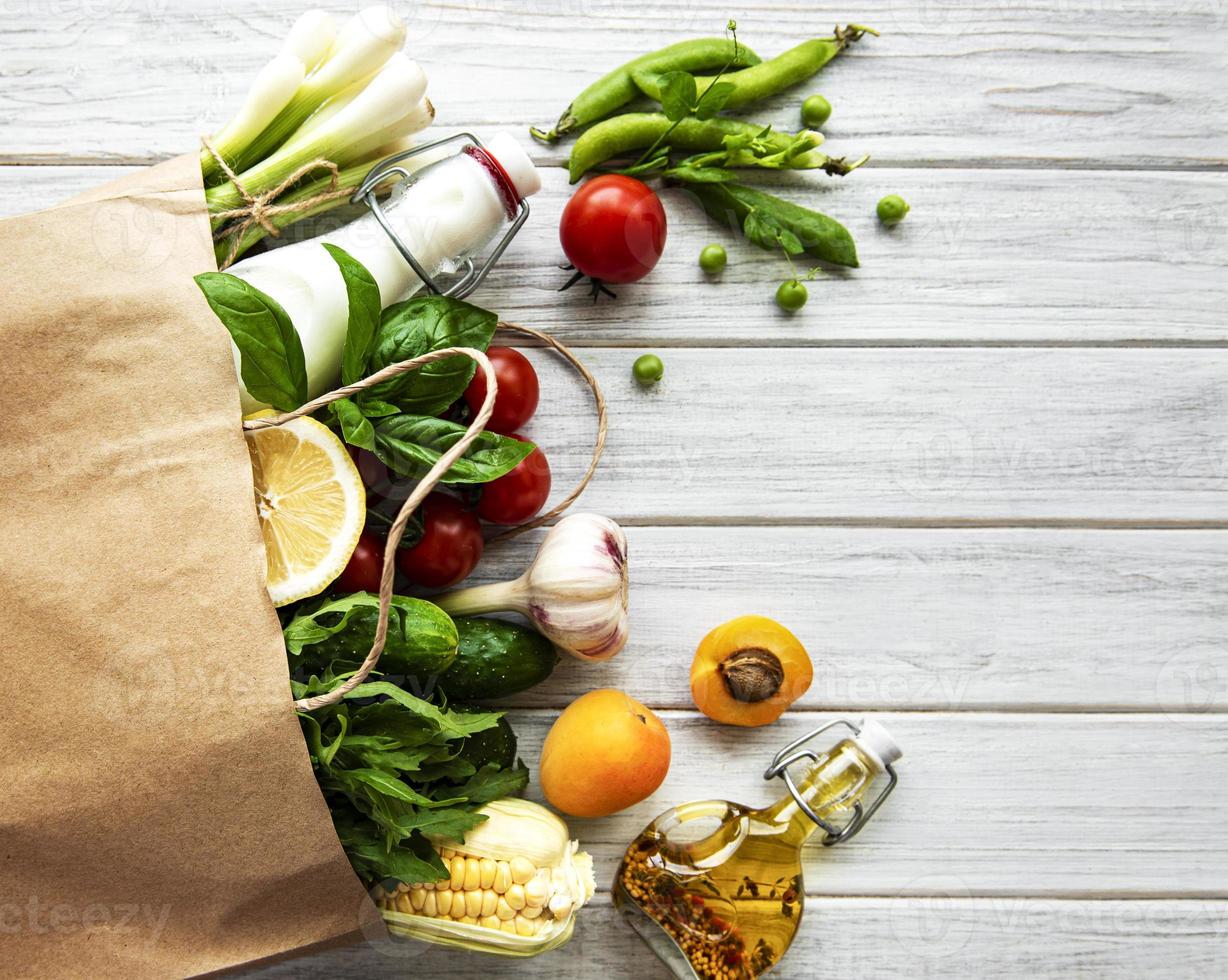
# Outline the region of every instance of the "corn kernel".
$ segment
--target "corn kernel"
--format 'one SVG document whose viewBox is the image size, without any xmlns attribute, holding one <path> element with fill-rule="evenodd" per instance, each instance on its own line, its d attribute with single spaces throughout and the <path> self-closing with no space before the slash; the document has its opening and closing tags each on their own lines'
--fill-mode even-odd
<svg viewBox="0 0 1228 980">
<path fill-rule="evenodd" d="M 451 861 L 450 868 L 450 886 L 453 891 L 460 891 L 464 889 L 465 869 L 466 871 L 465 859 L 461 856 L 454 856 Z"/>
<path fill-rule="evenodd" d="M 517 931 L 515 923 L 512 919 L 502 921 L 501 926 L 501 930 L 510 934 L 516 935 Z"/>
<path fill-rule="evenodd" d="M 445 889 L 435 891 L 437 914 L 442 917 L 446 917 L 450 915 L 453 902 L 453 892 L 449 890 Z"/>
<path fill-rule="evenodd" d="M 571 896 L 566 893 L 557 893 L 549 900 L 549 909 L 553 917 L 557 919 L 565 918 L 570 912 L 573 904 Z"/>
<path fill-rule="evenodd" d="M 513 884 L 508 890 L 505 896 L 508 905 L 514 910 L 519 911 L 526 906 L 526 898 L 524 888 L 521 884 Z"/>
<path fill-rule="evenodd" d="M 529 937 L 533 936 L 538 932 L 539 923 L 535 920 L 527 919 L 522 916 L 516 916 L 515 924 L 518 935 Z"/>
<path fill-rule="evenodd" d="M 544 906 L 549 896 L 549 889 L 547 883 L 540 877 L 535 877 L 524 885 L 524 889 L 527 905 L 538 907 Z"/>
<path fill-rule="evenodd" d="M 482 858 L 479 860 L 480 876 L 479 886 L 484 889 L 492 889 L 497 867 L 496 862 L 488 858 Z"/>
<path fill-rule="evenodd" d="M 439 853 L 440 857 L 446 862 L 451 860 L 455 855 L 455 850 L 448 848 L 440 848 Z"/>
<path fill-rule="evenodd" d="M 507 902 L 505 896 L 499 896 L 496 905 L 495 915 L 502 921 L 509 921 L 515 918 L 516 912 Z"/>
<path fill-rule="evenodd" d="M 481 917 L 489 917 L 494 915 L 499 897 L 494 891 L 490 889 L 482 890 L 482 898 Z"/>
<path fill-rule="evenodd" d="M 436 917 L 437 913 L 437 893 L 433 891 L 424 892 L 424 903 L 422 909 L 422 914 L 428 917 Z"/>
<path fill-rule="evenodd" d="M 463 882 L 463 887 L 466 892 L 472 891 L 479 888 L 480 884 L 480 864 L 478 859 L 472 857 L 465 859 L 465 872 Z"/>
<path fill-rule="evenodd" d="M 501 927 L 501 921 L 496 917 L 492 915 L 480 919 L 478 924 L 486 928 L 497 930 Z"/>
<path fill-rule="evenodd" d="M 477 921 L 474 917 L 466 916 L 456 920 L 463 924 L 472 925 L 476 925 Z"/>
<path fill-rule="evenodd" d="M 544 913 L 545 909 L 543 906 L 526 906 L 519 914 L 526 918 L 533 919 L 539 918 Z"/>
<path fill-rule="evenodd" d="M 465 892 L 465 908 L 466 916 L 476 919 L 480 915 L 482 906 L 482 897 L 483 893 L 479 890 L 471 890 Z"/>
<path fill-rule="evenodd" d="M 523 884 L 529 881 L 536 873 L 536 868 L 525 858 L 518 856 L 511 859 L 509 863 L 509 868 L 511 873 L 512 881 L 518 884 Z"/>
<path fill-rule="evenodd" d="M 426 893 L 420 886 L 411 889 L 409 896 L 412 907 L 415 911 L 422 910 Z"/>
<path fill-rule="evenodd" d="M 492 887 L 500 895 L 505 894 L 512 883 L 509 864 L 505 861 L 498 861 L 496 867 L 496 871 Z"/>
<path fill-rule="evenodd" d="M 408 894 L 398 894 L 395 899 L 395 906 L 397 911 L 407 914 L 411 914 L 413 910 Z"/>
</svg>

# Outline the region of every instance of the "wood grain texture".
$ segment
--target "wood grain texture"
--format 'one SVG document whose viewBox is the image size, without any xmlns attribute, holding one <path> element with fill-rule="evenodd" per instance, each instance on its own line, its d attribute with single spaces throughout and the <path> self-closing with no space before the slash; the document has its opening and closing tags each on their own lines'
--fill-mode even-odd
<svg viewBox="0 0 1228 980">
<path fill-rule="evenodd" d="M 1228 340 L 1223 269 L 1228 263 L 1228 174 L 982 170 L 866 169 L 843 179 L 802 177 L 784 182 L 780 192 L 837 217 L 849 226 L 858 243 L 862 268 L 827 272 L 809 286 L 812 301 L 799 315 L 785 315 L 773 303 L 775 284 L 790 273 L 780 258 L 751 246 L 708 220 L 682 190 L 666 192 L 670 237 L 662 261 L 645 281 L 618 289 L 618 301 L 593 304 L 583 288 L 557 294 L 568 275 L 559 269 L 558 218 L 571 191 L 562 169 L 546 168 L 544 190 L 532 200 L 532 218 L 474 301 L 578 345 L 797 346 L 952 344 L 1225 344 Z M 42 206 L 117 176 L 116 167 L 0 167 L 0 214 L 14 214 Z M 901 193 L 913 207 L 908 220 L 891 231 L 878 225 L 873 204 L 886 192 Z M 718 282 L 706 281 L 696 262 L 699 250 L 711 240 L 726 244 L 731 262 Z M 337 226 L 335 215 L 296 228 L 301 237 Z"/>
<path fill-rule="evenodd" d="M 884 31 L 882 39 L 864 41 L 803 88 L 824 91 L 838 108 L 827 128 L 837 152 L 872 152 L 880 161 L 1006 161 L 1076 165 L 1222 166 L 1226 157 L 1225 14 L 1220 4 L 1129 0 L 1087 5 L 1045 0 L 1023 6 L 986 0 L 865 0 L 861 3 L 748 0 L 737 8 L 741 39 L 767 57 L 783 51 L 811 30 L 820 35 L 851 15 Z M 0 69 L 0 124 L 5 128 L 4 160 L 146 160 L 180 153 L 234 110 L 254 72 L 276 51 L 289 23 L 303 9 L 300 0 L 270 0 L 257 6 L 216 5 L 205 11 L 187 0 L 62 4 L 51 27 L 45 3 L 23 0 L 6 5 L 4 31 L 10 42 Z M 647 50 L 684 38 L 721 33 L 728 15 L 698 1 L 664 6 L 641 0 L 529 3 L 518 0 L 426 0 L 404 7 L 410 31 L 408 50 L 426 66 L 442 124 L 516 128 L 552 121 L 574 95 L 603 72 Z M 755 119 L 795 127 L 799 94 L 795 91 L 756 108 Z M 333 3 L 340 14 L 356 4 Z"/>
<path fill-rule="evenodd" d="M 1097 901 L 1006 898 L 972 899 L 938 897 L 921 899 L 840 898 L 810 897 L 803 925 L 786 957 L 770 976 L 784 980 L 809 980 L 817 976 L 874 978 L 1044 976 L 1130 977 L 1169 980 L 1221 975 L 1228 958 L 1228 903 L 1216 901 Z M 399 980 L 407 976 L 483 980 L 491 976 L 540 980 L 575 980 L 576 976 L 666 980 L 671 976 L 606 901 L 582 911 L 575 938 L 561 951 L 527 961 L 497 959 L 467 952 L 403 944 L 369 943 L 244 973 L 253 980 L 331 980 L 336 977 Z"/>
<path fill-rule="evenodd" d="M 988 522 L 1002 523 L 1221 522 L 1228 479 L 1228 351 L 1187 349 L 680 349 L 666 353 L 664 380 L 646 393 L 629 374 L 637 350 L 592 349 L 584 357 L 600 380 L 613 418 L 603 465 L 584 497 L 583 506 L 633 523 Z M 554 387 L 528 432 L 542 442 L 560 487 L 573 485 L 590 452 L 593 426 L 585 395 L 577 385 Z M 547 374 L 544 351 L 533 353 Z"/>
<path fill-rule="evenodd" d="M 772 616 L 797 631 L 816 665 L 815 681 L 798 706 L 824 710 L 915 709 L 935 711 L 1022 710 L 1228 712 L 1228 654 L 1220 641 L 1228 581 L 1228 532 L 978 529 L 671 527 L 633 527 L 629 529 L 631 634 L 628 647 L 610 662 L 595 666 L 565 658 L 547 682 L 507 701 L 513 705 L 559 708 L 595 685 L 626 689 L 654 707 L 693 709 L 687 674 L 696 644 L 710 628 L 738 614 L 754 612 Z M 489 547 L 474 582 L 510 580 L 526 566 L 541 535 Z"/>
</svg>

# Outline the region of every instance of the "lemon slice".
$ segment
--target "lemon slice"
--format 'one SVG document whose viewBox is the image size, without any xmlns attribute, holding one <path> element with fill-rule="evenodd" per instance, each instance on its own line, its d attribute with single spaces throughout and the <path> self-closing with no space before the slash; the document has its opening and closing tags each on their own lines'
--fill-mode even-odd
<svg viewBox="0 0 1228 980">
<path fill-rule="evenodd" d="M 268 591 L 276 607 L 322 592 L 344 570 L 363 529 L 366 513 L 365 490 L 358 471 L 341 440 L 324 425 L 310 418 L 301 418 L 283 425 L 246 432 L 247 443 L 252 462 L 256 504 L 266 550 Z"/>
</svg>

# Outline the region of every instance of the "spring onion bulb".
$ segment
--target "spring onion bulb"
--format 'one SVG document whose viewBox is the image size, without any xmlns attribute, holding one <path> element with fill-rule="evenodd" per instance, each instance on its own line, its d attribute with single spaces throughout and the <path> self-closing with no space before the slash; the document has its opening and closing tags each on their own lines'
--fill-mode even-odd
<svg viewBox="0 0 1228 980">
<path fill-rule="evenodd" d="M 236 170 L 247 170 L 262 161 L 290 138 L 308 118 L 329 100 L 344 92 L 350 86 L 375 76 L 401 48 L 405 37 L 405 22 L 388 8 L 380 6 L 365 9 L 347 21 L 338 34 L 325 60 L 307 76 L 291 100 L 237 159 Z M 409 102 L 417 103 L 420 94 Z"/>
<path fill-rule="evenodd" d="M 298 58 L 304 65 L 308 72 L 313 71 L 331 52 L 337 36 L 337 31 L 335 22 L 330 14 L 320 9 L 313 9 L 302 14 L 294 24 L 283 45 L 283 53 L 290 54 Z"/>
<path fill-rule="evenodd" d="M 401 131 L 389 132 L 390 122 L 412 117 L 429 125 L 430 114 L 415 115 L 424 98 L 427 84 L 426 75 L 418 65 L 403 54 L 398 53 L 389 59 L 383 69 L 343 108 L 306 134 L 295 134 L 271 155 L 240 175 L 240 182 L 254 196 L 276 187 L 297 169 L 317 158 L 324 157 L 343 167 L 359 161 L 363 155 L 389 139 L 402 135 Z M 211 214 L 236 208 L 244 201 L 233 181 L 207 189 L 206 195 Z M 373 143 L 367 139 L 373 134 L 381 134 Z M 405 106 L 414 107 L 407 115 Z"/>
<path fill-rule="evenodd" d="M 228 161 L 232 160 L 262 132 L 265 128 L 290 101 L 303 82 L 306 72 L 303 62 L 295 55 L 283 52 L 266 64 L 257 75 L 239 111 L 210 141 L 216 151 Z M 202 150 L 201 159 L 202 173 L 206 181 L 220 173 L 220 166 L 208 150 Z"/>
</svg>

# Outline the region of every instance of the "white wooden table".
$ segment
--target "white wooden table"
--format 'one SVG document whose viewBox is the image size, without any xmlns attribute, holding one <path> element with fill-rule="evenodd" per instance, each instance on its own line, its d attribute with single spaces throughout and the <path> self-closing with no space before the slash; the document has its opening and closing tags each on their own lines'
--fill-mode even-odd
<svg viewBox="0 0 1228 980">
<path fill-rule="evenodd" d="M 684 201 L 670 198 L 667 254 L 648 280 L 595 307 L 577 290 L 560 296 L 556 223 L 568 192 L 560 150 L 533 148 L 547 176 L 530 225 L 476 301 L 581 347 L 611 401 L 607 460 L 583 502 L 626 525 L 632 552 L 632 641 L 609 665 L 563 664 L 549 683 L 517 699 L 514 720 L 531 766 L 551 720 L 580 691 L 621 686 L 659 711 L 672 732 L 675 766 L 658 794 L 624 814 L 571 826 L 597 857 L 602 889 L 569 948 L 534 962 L 510 963 L 422 947 L 363 946 L 285 962 L 252 975 L 271 977 L 659 977 L 665 972 L 613 914 L 604 892 L 622 845 L 667 805 L 713 795 L 763 802 L 779 790 L 759 777 L 777 746 L 834 715 L 881 717 L 906 748 L 899 791 L 856 843 L 808 854 L 806 923 L 779 976 L 1213 976 L 1228 971 L 1228 653 L 1228 173 L 1228 11 L 1212 0 L 778 2 L 435 0 L 407 5 L 412 52 L 428 69 L 441 132 L 546 124 L 598 71 L 678 38 L 719 32 L 733 14 L 743 40 L 766 56 L 851 19 L 883 30 L 756 118 L 793 127 L 800 95 L 822 90 L 836 107 L 827 131 L 835 152 L 873 153 L 873 164 L 843 181 L 798 177 L 791 193 L 845 222 L 856 236 L 864 267 L 815 281 L 805 311 L 789 318 L 771 303 L 781 261 L 733 241 L 722 281 L 705 283 L 695 261 L 702 244 L 727 239 Z M 226 116 L 305 0 L 122 0 L 18 1 L 4 5 L 0 34 L 0 211 L 15 214 L 188 148 Z M 696 642 L 711 626 L 743 611 L 774 615 L 803 637 L 817 666 L 814 688 L 778 725 L 753 732 L 716 727 L 693 712 L 686 673 Z M 593 425 L 571 377 L 537 351 L 546 390 L 533 434 L 550 453 L 559 489 L 572 483 L 586 458 Z M 667 379 L 648 393 L 632 384 L 629 365 L 646 348 L 662 353 Z M 913 212 L 894 232 L 878 227 L 872 205 L 887 192 L 904 195 Z M 493 551 L 482 574 L 503 577 L 532 552 L 530 541 Z"/>
</svg>

